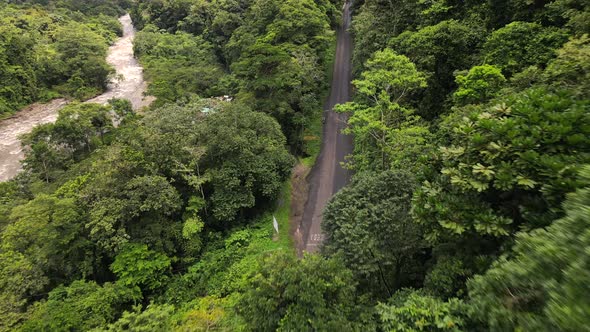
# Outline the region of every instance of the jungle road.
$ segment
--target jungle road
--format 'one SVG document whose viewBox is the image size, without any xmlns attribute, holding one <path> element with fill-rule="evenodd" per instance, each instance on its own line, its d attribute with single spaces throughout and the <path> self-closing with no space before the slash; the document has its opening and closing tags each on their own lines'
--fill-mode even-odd
<svg viewBox="0 0 590 332">
<path fill-rule="evenodd" d="M 351 21 L 350 4 L 347 0 L 343 9 L 342 25 L 337 31 L 337 43 L 332 82 L 330 94 L 324 108 L 325 112 L 325 121 L 323 131 L 323 138 L 320 153 L 313 168 L 308 176 L 309 186 L 308 198 L 303 213 L 301 227 L 303 231 L 304 247 L 305 252 L 316 252 L 324 239 L 321 228 L 323 210 L 333 195 L 348 183 L 351 177 L 351 171 L 344 169 L 341 165 L 347 155 L 352 154 L 353 144 L 351 136 L 342 134 L 342 130 L 346 127 L 348 116 L 344 114 L 335 113 L 333 109 L 335 105 L 348 102 L 350 97 L 351 67 L 351 61 L 353 45 L 351 36 L 348 31 Z"/>
<path fill-rule="evenodd" d="M 85 102 L 105 104 L 112 98 L 121 98 L 130 100 L 135 110 L 139 109 L 150 104 L 154 97 L 144 96 L 147 86 L 143 76 L 143 69 L 133 55 L 133 40 L 135 36 L 135 30 L 132 24 L 130 16 L 128 14 L 119 18 L 123 28 L 123 36 L 110 46 L 106 60 L 116 71 L 117 76 L 110 82 L 106 92 Z M 9 180 L 18 174 L 21 169 L 21 161 L 24 157 L 19 136 L 30 132 L 35 126 L 56 121 L 59 110 L 69 103 L 66 99 L 56 99 L 46 104 L 33 104 L 18 112 L 13 116 L 0 122 L 0 182 Z"/>
</svg>

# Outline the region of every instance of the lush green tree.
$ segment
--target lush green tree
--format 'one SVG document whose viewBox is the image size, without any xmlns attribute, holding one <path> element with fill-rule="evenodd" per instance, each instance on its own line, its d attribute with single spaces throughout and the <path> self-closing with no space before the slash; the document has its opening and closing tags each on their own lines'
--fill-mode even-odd
<svg viewBox="0 0 590 332">
<path fill-rule="evenodd" d="M 278 12 L 272 23 L 267 26 L 265 40 L 275 45 L 284 43 L 298 45 L 308 45 L 318 52 L 324 52 L 328 47 L 330 41 L 329 24 L 329 19 L 325 13 L 319 9 L 316 1 L 312 0 L 286 0 L 281 2 Z"/>
<path fill-rule="evenodd" d="M 579 186 L 575 176 L 579 164 L 588 162 L 588 105 L 586 101 L 577 101 L 564 91 L 553 93 L 538 87 L 484 106 L 468 106 L 449 117 L 443 127 L 450 137 L 450 144 L 440 150 L 443 165 L 440 178 L 432 182 L 425 183 L 415 196 L 414 211 L 418 221 L 430 227 L 429 238 L 474 231 L 478 233 L 496 236 L 508 235 L 516 227 L 534 228 L 544 226 L 555 218 L 565 194 Z"/>
<path fill-rule="evenodd" d="M 236 104 L 214 114 L 207 116 L 199 123 L 197 140 L 206 150 L 203 160 L 203 165 L 210 179 L 210 200 L 214 217 L 218 220 L 224 222 L 231 221 L 247 209 L 273 200 L 279 193 L 283 182 L 290 174 L 293 163 L 293 158 L 285 148 L 286 141 L 277 123 L 270 117 L 262 113 L 255 112 Z"/>
<path fill-rule="evenodd" d="M 129 243 L 124 246 L 115 258 L 114 262 L 110 266 L 112 271 L 117 277 L 117 282 L 129 288 L 139 287 L 143 290 L 150 291 L 154 291 L 161 287 L 166 282 L 167 274 L 171 264 L 170 260 L 166 255 L 148 249 L 147 245 L 133 243 Z"/>
<path fill-rule="evenodd" d="M 3 317 L 0 321 L 0 331 L 11 331 L 27 317 L 25 311 L 31 299 L 38 296 L 45 288 L 49 282 L 48 278 L 44 274 L 39 265 L 33 263 L 23 254 L 18 252 L 7 250 L 3 250 L 0 254 L 0 313 Z"/>
<path fill-rule="evenodd" d="M 101 286 L 92 281 L 77 280 L 68 286 L 59 286 L 50 292 L 46 301 L 37 302 L 31 310 L 30 317 L 21 327 L 21 331 L 42 331 L 46 330 L 57 331 L 86 331 L 104 326 L 114 321 L 121 309 L 135 299 L 132 291 L 117 284 L 107 283 Z"/>
<path fill-rule="evenodd" d="M 579 36 L 590 33 L 590 19 L 590 4 L 582 0 L 558 0 L 549 2 L 546 6 L 548 12 L 547 15 L 555 24 L 564 24 L 566 28 L 570 29 L 575 35 Z"/>
<path fill-rule="evenodd" d="M 390 49 L 376 52 L 366 65 L 367 70 L 362 73 L 360 79 L 354 80 L 353 85 L 357 88 L 356 101 L 336 106 L 337 111 L 351 113 L 345 133 L 352 134 L 354 138 L 354 148 L 355 152 L 351 166 L 358 170 L 369 170 L 373 169 L 384 170 L 391 168 L 414 168 L 417 160 L 427 154 L 428 147 L 427 142 L 430 133 L 426 127 L 422 125 L 420 117 L 416 116 L 412 110 L 402 106 L 412 92 L 426 86 L 426 80 L 424 76 L 407 57 L 397 54 Z"/>
<path fill-rule="evenodd" d="M 457 75 L 456 80 L 458 87 L 453 96 L 456 102 L 461 105 L 472 103 L 481 103 L 486 102 L 490 99 L 497 96 L 499 91 L 506 80 L 502 74 L 500 69 L 496 67 L 487 65 L 472 67 L 466 75 Z"/>
<path fill-rule="evenodd" d="M 584 186 L 568 196 L 564 204 L 566 215 L 546 228 L 520 233 L 517 237 L 513 250 L 500 258 L 484 275 L 475 278 L 469 282 L 469 292 L 475 316 L 486 324 L 493 330 L 502 330 L 581 331 L 587 329 L 590 319 L 590 303 L 585 295 L 588 291 L 589 268 L 588 249 L 590 245 L 589 223 L 590 189 L 590 166 L 585 166 L 580 173 Z"/>
<path fill-rule="evenodd" d="M 182 319 L 177 329 L 184 332 L 199 330 L 210 330 L 221 329 L 236 330 L 236 326 L 229 324 L 228 319 L 231 313 L 226 311 L 227 304 L 228 300 L 218 298 L 211 296 L 207 296 L 192 302 L 191 304 L 195 303 L 195 305 L 183 315 Z M 240 324 L 240 328 L 244 327 Z"/>
<path fill-rule="evenodd" d="M 229 94 L 228 87 L 224 86 L 224 80 L 226 74 L 217 61 L 211 44 L 199 36 L 195 36 L 182 32 L 171 34 L 157 31 L 153 26 L 148 26 L 142 31 L 138 33 L 134 41 L 134 52 L 144 66 L 146 78 L 149 82 L 148 93 L 158 98 L 158 105 L 164 102 L 187 101 L 194 94 L 204 97 Z"/>
<path fill-rule="evenodd" d="M 171 331 L 174 324 L 173 323 L 172 316 L 174 312 L 174 306 L 170 305 L 163 305 L 149 304 L 146 309 L 142 311 L 140 306 L 135 306 L 133 311 L 125 311 L 122 316 L 114 323 L 109 325 L 104 331 L 109 331 L 118 332 L 122 331 L 139 332 L 164 332 Z"/>
<path fill-rule="evenodd" d="M 501 68 L 506 76 L 510 76 L 532 65 L 545 66 L 555 55 L 555 51 L 561 47 L 567 40 L 567 34 L 562 30 L 555 28 L 545 28 L 537 23 L 519 22 L 512 22 L 504 27 L 493 32 L 484 45 L 484 57 L 486 62 L 497 66 Z"/>
<path fill-rule="evenodd" d="M 60 110 L 58 118 L 53 129 L 60 145 L 64 145 L 75 153 L 92 150 L 97 146 L 104 143 L 104 137 L 107 132 L 113 128 L 113 121 L 110 113 L 111 108 L 97 104 L 87 103 L 70 105 Z"/>
<path fill-rule="evenodd" d="M 44 124 L 35 127 L 31 132 L 22 137 L 21 144 L 26 147 L 25 154 L 25 158 L 23 162 L 23 168 L 30 172 L 38 174 L 40 178 L 49 183 L 57 178 L 67 167 L 71 160 L 71 156 L 69 152 L 61 149 L 54 130 L 55 124 Z"/>
<path fill-rule="evenodd" d="M 468 276 L 472 274 L 472 272 L 461 259 L 460 255 L 454 256 L 442 256 L 438 258 L 436 263 L 426 276 L 424 282 L 424 290 L 428 293 L 443 299 L 448 299 L 456 296 L 460 296 L 464 295 L 465 282 Z"/>
<path fill-rule="evenodd" d="M 239 311 L 250 327 L 262 331 L 287 331 L 340 330 L 371 329 L 370 326 L 361 325 L 362 320 L 361 309 L 356 303 L 355 290 L 355 285 L 350 271 L 343 267 L 337 259 L 324 259 L 319 256 L 306 256 L 303 260 L 298 260 L 291 254 L 274 254 L 264 259 L 260 268 L 253 277 L 251 285 L 239 303 Z"/>
<path fill-rule="evenodd" d="M 136 176 L 130 179 L 126 177 L 122 183 L 117 183 L 117 177 L 99 173 L 92 175 L 96 178 L 89 182 L 85 189 L 85 200 L 90 208 L 89 214 L 90 218 L 86 225 L 91 239 L 100 247 L 102 251 L 111 255 L 120 251 L 130 239 L 139 242 L 149 244 L 156 248 L 166 248 L 170 246 L 168 242 L 175 227 L 181 227 L 180 223 L 175 223 L 170 217 L 180 210 L 181 202 L 178 192 L 163 176 Z M 116 174 L 121 177 L 125 174 Z"/>
<path fill-rule="evenodd" d="M 424 249 L 420 227 L 412 221 L 410 211 L 412 193 L 416 185 L 410 173 L 389 171 L 378 174 L 364 174 L 355 176 L 352 183 L 340 191 L 326 207 L 322 224 L 322 228 L 326 235 L 323 251 L 330 255 L 339 254 L 348 268 L 353 271 L 357 280 L 363 288 L 374 293 L 376 297 L 388 298 L 394 291 L 405 285 L 412 285 L 419 278 L 420 266 L 420 257 Z"/>
<path fill-rule="evenodd" d="M 405 56 L 396 54 L 393 50 L 387 48 L 382 51 L 376 52 L 366 64 L 366 70 L 361 75 L 361 79 L 353 81 L 353 83 L 357 89 L 357 93 L 361 95 L 364 100 L 375 102 L 380 94 L 385 93 L 391 102 L 396 103 L 400 103 L 414 90 L 426 87 L 425 75 L 417 70 L 415 65 Z"/>
<path fill-rule="evenodd" d="M 97 104 L 72 104 L 61 109 L 55 123 L 45 124 L 37 127 L 23 137 L 22 144 L 27 150 L 24 162 L 25 169 L 37 174 L 47 182 L 53 180 L 75 160 L 79 159 L 105 143 L 105 137 L 113 128 L 112 107 L 104 106 Z"/>
<path fill-rule="evenodd" d="M 105 60 L 107 45 L 114 42 L 116 35 L 121 33 L 121 25 L 115 18 L 95 13 L 87 16 L 79 12 L 74 13 L 64 8 L 66 1 L 45 3 L 41 6 L 33 6 L 31 1 L 19 1 L 19 4 L 1 4 L 0 23 L 0 78 L 3 84 L 0 90 L 0 114 L 10 114 L 30 103 L 57 97 L 61 94 L 78 98 L 87 98 L 106 89 L 107 77 L 111 71 Z"/>
<path fill-rule="evenodd" d="M 167 1 L 161 0 L 155 0 L 153 1 L 148 1 L 134 2 L 131 13 L 133 20 L 139 29 L 143 29 L 146 24 L 150 23 L 155 25 L 159 28 L 173 33 L 177 31 L 179 22 L 182 22 L 189 14 L 190 8 L 193 3 L 198 1 L 188 0 L 171 0 Z"/>
<path fill-rule="evenodd" d="M 416 1 L 353 1 L 355 6 L 361 5 L 357 12 L 354 16 L 352 22 L 352 31 L 354 35 L 354 40 L 355 48 L 353 56 L 353 63 L 355 72 L 359 73 L 367 60 L 376 52 L 386 47 L 389 39 L 398 35 L 414 25 L 418 22 L 416 9 L 417 5 Z"/>
<path fill-rule="evenodd" d="M 35 61 L 34 45 L 36 41 L 33 37 L 22 30 L 10 24 L 3 23 L 0 32 L 0 78 L 3 82 L 0 88 L 0 115 L 6 113 L 11 113 L 24 104 L 34 101 L 38 96 L 37 76 L 34 69 Z"/>
<path fill-rule="evenodd" d="M 480 27 L 466 24 L 456 20 L 447 20 L 432 26 L 428 26 L 416 31 L 407 31 L 389 41 L 389 47 L 406 56 L 415 63 L 418 69 L 425 72 L 428 77 L 428 86 L 423 95 L 417 96 L 420 114 L 426 118 L 431 119 L 442 113 L 450 93 L 456 88 L 454 76 L 455 71 L 468 69 L 477 63 L 478 55 L 476 51 L 480 48 L 483 32 Z"/>
<path fill-rule="evenodd" d="M 291 144 L 297 144 L 299 129 L 295 122 L 298 118 L 297 89 L 304 85 L 304 78 L 299 65 L 292 58 L 287 50 L 280 46 L 275 46 L 265 42 L 258 42 L 246 50 L 238 61 L 232 64 L 232 70 L 240 81 L 240 91 L 239 98 L 256 109 L 272 115 L 281 125 Z"/>
<path fill-rule="evenodd" d="M 451 299 L 445 302 L 433 297 L 423 295 L 418 292 L 409 290 L 405 290 L 397 293 L 391 298 L 387 304 L 378 304 L 377 310 L 381 323 L 381 330 L 386 331 L 456 331 L 468 330 L 469 323 L 468 314 L 468 306 L 458 299 Z"/>
<path fill-rule="evenodd" d="M 259 0 L 253 2 L 245 17 L 244 24 L 235 30 L 225 48 L 225 54 L 231 64 L 230 69 L 239 82 L 239 92 L 237 98 L 254 109 L 266 112 L 274 116 L 280 123 L 290 146 L 299 152 L 302 148 L 303 132 L 313 113 L 321 107 L 318 97 L 325 87 L 325 74 L 328 70 L 330 43 L 333 37 L 329 30 L 330 19 L 324 10 L 315 2 L 310 0 L 298 1 Z"/>
<path fill-rule="evenodd" d="M 83 222 L 84 218 L 82 210 L 78 207 L 76 200 L 67 198 L 61 199 L 53 196 L 41 195 L 26 204 L 15 207 L 12 211 L 10 217 L 11 221 L 2 234 L 2 250 L 16 252 L 22 254 L 37 268 L 50 277 L 53 282 L 89 274 L 90 270 L 90 263 L 87 259 L 89 248 L 89 244 L 83 235 Z"/>
<path fill-rule="evenodd" d="M 10 181 L 6 182 L 0 182 L 0 233 L 4 231 L 5 227 L 10 223 L 10 212 L 14 207 L 27 202 L 31 197 L 31 193 L 27 187 L 17 181 Z"/>
<path fill-rule="evenodd" d="M 106 89 L 109 75 L 112 73 L 112 69 L 106 62 L 107 43 L 102 36 L 93 31 L 88 27 L 82 24 L 73 22 L 58 29 L 55 33 L 55 46 L 58 56 L 54 60 L 58 62 L 58 66 L 61 76 L 68 79 L 63 88 L 64 92 L 81 99 L 86 99 L 93 96 Z"/>
<path fill-rule="evenodd" d="M 590 89 L 590 38 L 586 35 L 579 38 L 572 39 L 557 51 L 557 57 L 550 62 L 543 74 L 542 80 L 548 84 L 561 89 L 567 89 L 574 92 L 580 98 L 588 98 Z"/>
</svg>

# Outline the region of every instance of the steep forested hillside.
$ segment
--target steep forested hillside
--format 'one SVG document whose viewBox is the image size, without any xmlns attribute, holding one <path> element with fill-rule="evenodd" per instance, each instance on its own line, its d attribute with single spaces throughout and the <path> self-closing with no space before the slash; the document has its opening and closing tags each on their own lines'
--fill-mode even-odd
<svg viewBox="0 0 590 332">
<path fill-rule="evenodd" d="M 318 154 L 308 137 L 320 124 L 335 51 L 335 33 L 340 21 L 341 0 L 165 0 L 99 1 L 49 0 L 0 3 L 0 116 L 31 102 L 65 96 L 82 99 L 104 90 L 111 70 L 104 61 L 107 47 L 121 31 L 115 17 L 128 9 L 138 30 L 133 46 L 157 102 L 137 113 L 126 100 L 111 100 L 108 105 L 71 103 L 60 111 L 56 122 L 39 126 L 21 139 L 26 152 L 23 174 L 0 184 L 0 331 L 586 331 L 590 325 L 590 253 L 590 3 L 582 0 L 377 0 L 353 1 L 354 68 L 353 101 L 335 107 L 349 118 L 346 132 L 354 137 L 354 152 L 345 165 L 356 173 L 351 182 L 332 199 L 323 215 L 324 244 L 320 254 L 296 257 L 289 223 L 292 187 L 289 177 L 298 159 Z M 273 216 L 278 219 L 279 233 L 273 230 Z"/>
</svg>

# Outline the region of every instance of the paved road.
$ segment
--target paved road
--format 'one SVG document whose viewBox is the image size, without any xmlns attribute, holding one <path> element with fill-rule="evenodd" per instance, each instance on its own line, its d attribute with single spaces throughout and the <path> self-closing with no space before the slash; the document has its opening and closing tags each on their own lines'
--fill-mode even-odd
<svg viewBox="0 0 590 332">
<path fill-rule="evenodd" d="M 316 163 L 309 176 L 309 196 L 305 207 L 301 224 L 305 241 L 305 252 L 316 252 L 321 244 L 324 237 L 321 231 L 322 215 L 324 208 L 334 194 L 347 184 L 351 175 L 350 171 L 342 168 L 340 163 L 344 160 L 345 156 L 352 152 L 352 137 L 340 133 L 346 125 L 347 118 L 346 114 L 339 114 L 332 111 L 335 105 L 349 101 L 350 95 L 352 40 L 348 30 L 350 26 L 350 5 L 347 1 L 343 10 L 343 26 L 337 32 L 337 45 L 331 91 L 325 106 L 326 116 L 323 132 L 323 139 L 320 154 L 317 159 Z"/>
<path fill-rule="evenodd" d="M 119 19 L 123 26 L 124 34 L 109 48 L 107 62 L 115 68 L 119 79 L 113 80 L 104 94 L 87 101 L 104 104 L 111 98 L 120 98 L 129 99 L 132 103 L 135 110 L 148 105 L 153 99 L 142 95 L 146 89 L 146 83 L 143 79 L 142 68 L 133 56 L 132 43 L 135 33 L 129 14 Z M 0 122 L 0 182 L 13 178 L 21 169 L 20 162 L 24 157 L 19 138 L 20 135 L 30 132 L 35 126 L 46 123 L 54 122 L 57 117 L 58 111 L 68 103 L 65 99 L 57 99 L 45 104 L 34 104 L 17 113 L 12 117 Z"/>
</svg>

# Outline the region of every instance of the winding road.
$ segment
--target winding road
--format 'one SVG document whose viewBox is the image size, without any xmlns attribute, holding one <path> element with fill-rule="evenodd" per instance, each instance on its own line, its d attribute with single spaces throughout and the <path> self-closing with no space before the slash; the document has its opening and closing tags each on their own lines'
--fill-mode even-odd
<svg viewBox="0 0 590 332">
<path fill-rule="evenodd" d="M 108 49 L 107 62 L 115 68 L 117 75 L 109 84 L 108 90 L 103 94 L 85 102 L 105 104 L 112 98 L 121 98 L 130 100 L 134 109 L 139 109 L 150 104 L 153 98 L 144 96 L 147 86 L 143 78 L 143 71 L 133 54 L 133 41 L 135 34 L 135 30 L 132 24 L 130 16 L 128 14 L 118 18 L 123 27 L 123 35 Z M 24 157 L 19 138 L 22 134 L 28 133 L 37 125 L 53 122 L 57 119 L 58 112 L 69 102 L 65 99 L 57 99 L 45 104 L 33 104 L 20 111 L 10 118 L 0 122 L 0 182 L 10 180 L 21 170 L 21 161 Z"/>
<path fill-rule="evenodd" d="M 350 95 L 352 44 L 352 38 L 348 31 L 351 21 L 350 4 L 347 0 L 343 8 L 342 27 L 337 30 L 337 47 L 330 95 L 325 105 L 325 122 L 323 130 L 323 139 L 320 153 L 308 178 L 309 184 L 309 195 L 304 210 L 300 228 L 303 230 L 304 248 L 305 252 L 316 252 L 324 239 L 321 229 L 322 215 L 324 208 L 334 194 L 349 182 L 352 173 L 341 166 L 346 156 L 352 153 L 353 144 L 351 136 L 342 134 L 342 130 L 346 127 L 347 115 L 333 112 L 334 105 L 349 101 Z"/>
</svg>

